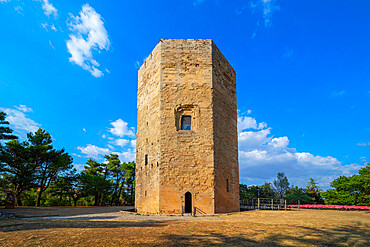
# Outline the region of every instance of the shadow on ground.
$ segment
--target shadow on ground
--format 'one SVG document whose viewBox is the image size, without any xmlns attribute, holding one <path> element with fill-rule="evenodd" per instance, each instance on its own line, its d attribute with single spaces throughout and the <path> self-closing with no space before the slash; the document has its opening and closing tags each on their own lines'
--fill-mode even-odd
<svg viewBox="0 0 370 247">
<path fill-rule="evenodd" d="M 175 246 L 308 246 L 306 245 L 315 246 L 366 246 L 366 247 L 370 246 L 370 225 L 364 224 L 359 224 L 355 226 L 343 226 L 333 229 L 321 229 L 305 227 L 295 227 L 300 234 L 293 235 L 285 234 L 272 234 L 257 241 L 253 237 L 249 237 L 244 234 L 239 234 L 235 236 L 232 236 L 221 233 L 205 231 L 199 231 L 189 235 L 167 235 L 165 243 L 160 245 Z"/>
<path fill-rule="evenodd" d="M 7 220 L 5 221 L 0 221 L 0 232 L 7 232 L 24 231 L 45 229 L 76 228 L 86 229 L 97 228 L 119 228 L 138 227 L 142 228 L 151 227 L 161 227 L 166 226 L 166 222 L 158 221 L 153 221 L 149 220 L 145 221 L 101 221 L 79 220 L 26 220 L 28 221 L 20 220 Z"/>
<path fill-rule="evenodd" d="M 106 213 L 110 213 L 122 211 L 132 211 L 134 207 L 132 206 L 114 206 L 110 207 L 17 207 L 14 209 L 10 209 L 0 208 L 0 211 L 11 213 L 15 213 L 17 218 L 30 218 L 37 217 L 58 216 L 81 215 L 91 214 Z"/>
<path fill-rule="evenodd" d="M 325 227 L 287 226 L 280 231 L 277 231 L 267 225 L 257 230 L 253 225 L 230 230 L 230 226 L 225 226 L 226 222 L 201 222 L 193 223 L 193 221 L 186 222 L 174 221 L 148 220 L 133 221 L 127 220 L 122 221 L 112 220 L 98 220 L 93 221 L 89 220 L 8 220 L 0 221 L 0 233 L 10 233 L 11 235 L 22 234 L 36 230 L 42 230 L 65 229 L 69 236 L 73 235 L 73 229 L 90 229 L 89 234 L 97 237 L 102 233 L 101 229 L 118 229 L 123 235 L 117 235 L 117 233 L 112 233 L 108 238 L 110 242 L 101 242 L 100 246 L 107 244 L 112 244 L 114 240 L 126 239 L 127 238 L 124 234 L 125 230 L 130 230 L 130 241 L 125 244 L 152 246 L 344 246 L 370 246 L 370 224 L 364 223 Z M 197 223 L 197 228 L 193 227 Z"/>
</svg>

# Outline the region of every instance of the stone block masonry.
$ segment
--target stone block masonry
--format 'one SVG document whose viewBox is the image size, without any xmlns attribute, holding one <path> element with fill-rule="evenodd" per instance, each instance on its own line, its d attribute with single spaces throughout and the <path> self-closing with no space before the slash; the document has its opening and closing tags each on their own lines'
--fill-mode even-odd
<svg viewBox="0 0 370 247">
<path fill-rule="evenodd" d="M 135 204 L 137 212 L 142 213 L 179 214 L 183 211 L 192 214 L 195 208 L 198 214 L 209 214 L 239 211 L 239 179 L 238 156 L 236 88 L 235 72 L 211 39 L 161 39 L 140 69 L 138 74 L 137 121 L 136 187 Z"/>
</svg>

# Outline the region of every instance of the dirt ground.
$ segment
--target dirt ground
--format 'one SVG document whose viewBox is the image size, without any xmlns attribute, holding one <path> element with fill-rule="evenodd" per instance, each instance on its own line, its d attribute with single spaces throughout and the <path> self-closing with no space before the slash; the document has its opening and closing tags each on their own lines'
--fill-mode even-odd
<svg viewBox="0 0 370 247">
<path fill-rule="evenodd" d="M 180 220 L 176 217 L 166 216 L 143 216 L 128 212 L 118 212 L 119 208 L 91 208 L 88 212 L 97 215 L 110 215 L 116 217 L 106 217 L 86 219 L 76 218 L 69 218 L 57 219 L 53 218 L 37 219 L 28 219 L 0 220 L 0 246 L 137 246 L 370 246 L 370 211 L 361 211 L 298 210 L 286 211 L 251 211 L 228 215 L 221 215 L 197 220 L 203 217 L 188 217 L 184 220 Z M 79 208 L 66 210 L 55 208 L 56 212 L 69 212 L 63 215 L 86 214 L 86 208 Z M 27 216 L 39 216 L 40 213 L 34 212 L 29 207 Z M 57 215 L 52 211 L 49 207 L 48 215 Z"/>
</svg>

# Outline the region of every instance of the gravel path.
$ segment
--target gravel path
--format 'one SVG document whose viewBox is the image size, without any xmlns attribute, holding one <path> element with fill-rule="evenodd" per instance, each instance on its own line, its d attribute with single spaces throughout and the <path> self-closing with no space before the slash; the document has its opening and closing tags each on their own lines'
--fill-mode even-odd
<svg viewBox="0 0 370 247">
<path fill-rule="evenodd" d="M 62 216 L 54 216 L 40 217 L 22 218 L 22 220 L 223 220 L 219 216 L 215 215 L 216 216 L 186 216 L 172 215 L 174 216 L 166 215 L 140 215 L 135 213 L 122 211 L 122 212 L 107 213 L 91 214 L 78 215 Z"/>
</svg>

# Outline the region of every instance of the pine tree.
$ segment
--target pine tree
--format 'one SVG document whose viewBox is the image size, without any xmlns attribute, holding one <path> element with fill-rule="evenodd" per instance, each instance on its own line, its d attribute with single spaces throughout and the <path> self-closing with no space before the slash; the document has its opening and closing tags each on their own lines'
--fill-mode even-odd
<svg viewBox="0 0 370 247">
<path fill-rule="evenodd" d="M 11 140 L 18 139 L 18 137 L 11 134 L 13 131 L 6 125 L 9 125 L 9 122 L 5 120 L 7 114 L 4 112 L 0 111 L 0 133 L 0 140 Z M 5 125 L 3 126 L 1 126 L 1 125 Z"/>
</svg>

